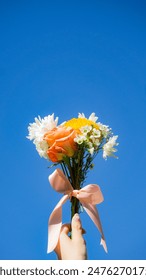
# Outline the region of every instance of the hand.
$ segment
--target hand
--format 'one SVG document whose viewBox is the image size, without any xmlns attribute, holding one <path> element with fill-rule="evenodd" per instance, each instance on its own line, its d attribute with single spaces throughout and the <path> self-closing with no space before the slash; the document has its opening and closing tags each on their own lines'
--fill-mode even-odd
<svg viewBox="0 0 146 280">
<path fill-rule="evenodd" d="M 61 229 L 59 240 L 57 245 L 55 249 L 55 251 L 57 255 L 59 260 L 86 260 L 87 258 L 86 245 L 82 235 L 83 231 L 79 215 L 77 214 L 75 214 L 72 219 L 71 227 L 72 229 L 72 240 L 68 235 L 68 234 L 70 230 L 70 225 L 68 224 L 64 224 Z"/>
</svg>

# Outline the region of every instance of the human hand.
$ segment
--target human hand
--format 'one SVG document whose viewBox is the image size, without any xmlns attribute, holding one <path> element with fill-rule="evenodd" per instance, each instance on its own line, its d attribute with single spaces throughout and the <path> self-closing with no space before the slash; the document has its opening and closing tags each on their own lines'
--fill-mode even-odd
<svg viewBox="0 0 146 280">
<path fill-rule="evenodd" d="M 55 251 L 57 255 L 59 260 L 86 260 L 87 258 L 87 254 L 85 240 L 84 240 L 82 235 L 83 231 L 79 215 L 77 214 L 75 214 L 72 219 L 71 227 L 72 229 L 72 240 L 68 235 L 68 234 L 70 230 L 70 224 L 64 224 L 61 229 L 59 240 L 57 245 L 55 249 Z"/>
</svg>

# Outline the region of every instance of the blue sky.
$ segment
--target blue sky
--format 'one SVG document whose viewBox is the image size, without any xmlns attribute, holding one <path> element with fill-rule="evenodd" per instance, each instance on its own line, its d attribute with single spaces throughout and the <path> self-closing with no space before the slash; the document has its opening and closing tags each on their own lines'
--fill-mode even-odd
<svg viewBox="0 0 146 280">
<path fill-rule="evenodd" d="M 90 173 L 86 183 L 95 183 L 100 185 L 104 196 L 104 202 L 98 206 L 99 211 L 103 226 L 109 252 L 105 253 L 99 244 L 100 238 L 98 231 L 84 212 L 81 216 L 83 226 L 87 232 L 85 236 L 89 259 L 146 259 L 146 204 L 145 141 L 146 135 L 145 128 L 146 112 L 145 108 L 146 102 L 146 6 L 145 1 L 97 1 L 7 1 L 0 1 L 0 26 L 1 30 L 0 59 L 0 116 L 1 138 L 0 152 L 1 156 L 0 173 L 1 188 L 0 219 L 0 259 L 56 259 L 55 253 L 47 254 L 47 227 L 49 215 L 58 201 L 61 195 L 52 190 L 47 180 L 48 176 L 53 170 L 48 169 L 49 163 L 39 157 L 33 144 L 26 138 L 28 125 L 38 115 L 43 117 L 54 112 L 55 116 L 59 116 L 59 123 L 78 115 L 78 112 L 84 112 L 87 117 L 94 111 L 98 117 L 100 121 L 112 127 L 114 134 L 119 134 L 118 160 L 111 158 L 105 161 L 100 154 L 95 161 L 95 168 Z M 70 216 L 70 207 L 69 203 L 64 206 L 63 217 L 63 222 L 69 222 Z"/>
</svg>

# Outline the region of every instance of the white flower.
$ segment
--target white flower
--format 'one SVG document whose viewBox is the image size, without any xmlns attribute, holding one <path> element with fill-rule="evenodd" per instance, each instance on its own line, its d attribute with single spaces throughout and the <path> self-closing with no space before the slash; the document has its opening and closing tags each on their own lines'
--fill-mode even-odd
<svg viewBox="0 0 146 280">
<path fill-rule="evenodd" d="M 90 140 L 92 144 L 93 145 L 98 147 L 100 144 L 100 143 L 99 139 L 95 138 L 92 134 L 90 137 Z"/>
<path fill-rule="evenodd" d="M 88 141 L 87 144 L 88 149 L 94 148 L 93 147 L 93 143 L 90 141 Z"/>
<path fill-rule="evenodd" d="M 79 135 L 73 140 L 80 145 L 81 144 L 87 140 L 87 138 L 83 135 Z"/>
<path fill-rule="evenodd" d="M 100 145 L 100 141 L 97 139 L 94 140 L 94 145 L 98 147 Z"/>
<path fill-rule="evenodd" d="M 106 138 L 111 132 L 111 128 L 108 127 L 110 126 L 104 125 L 103 124 L 99 122 L 100 123 L 97 123 L 101 131 L 103 136 Z"/>
<path fill-rule="evenodd" d="M 107 159 L 107 156 L 111 156 L 116 157 L 114 156 L 116 155 L 112 154 L 118 150 L 113 147 L 118 145 L 118 143 L 116 143 L 116 141 L 118 137 L 119 136 L 113 136 L 111 137 L 110 137 L 107 143 L 103 145 L 103 158 L 106 159 Z"/>
<path fill-rule="evenodd" d="M 39 118 L 35 118 L 35 122 L 34 123 L 30 123 L 28 127 L 29 135 L 26 137 L 30 140 L 33 140 L 34 145 L 35 143 L 36 149 L 41 157 L 48 158 L 47 155 L 48 146 L 47 142 L 43 139 L 45 134 L 46 133 L 50 130 L 56 127 L 58 122 L 58 116 L 55 120 L 54 118 L 54 114 L 46 116 L 42 120 L 40 116 L 37 117 Z"/>
<path fill-rule="evenodd" d="M 91 155 L 93 155 L 94 151 L 94 147 L 93 147 L 89 149 L 88 150 Z"/>
<path fill-rule="evenodd" d="M 88 133 L 92 130 L 92 126 L 88 125 L 81 127 L 80 130 L 82 133 L 86 135 Z"/>
<path fill-rule="evenodd" d="M 90 137 L 89 137 L 92 142 L 94 142 L 95 138 L 92 134 Z"/>
<path fill-rule="evenodd" d="M 95 138 L 99 138 L 101 135 L 101 134 L 100 130 L 98 130 L 95 128 L 93 128 L 93 130 L 92 134 Z"/>
</svg>

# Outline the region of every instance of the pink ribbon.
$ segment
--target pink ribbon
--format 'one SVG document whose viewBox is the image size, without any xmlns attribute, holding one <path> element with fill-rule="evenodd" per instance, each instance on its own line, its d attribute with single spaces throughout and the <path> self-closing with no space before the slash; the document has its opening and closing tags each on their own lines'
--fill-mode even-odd
<svg viewBox="0 0 146 280">
<path fill-rule="evenodd" d="M 77 198 L 79 200 L 83 207 L 98 229 L 101 235 L 101 244 L 106 252 L 107 252 L 107 248 L 100 220 L 98 212 L 95 205 L 101 203 L 103 200 L 103 196 L 98 185 L 92 184 L 88 185 L 83 188 L 79 190 L 74 190 L 69 181 L 65 176 L 63 172 L 59 169 L 56 169 L 49 177 L 50 184 L 51 184 L 54 189 L 58 192 L 63 193 L 64 195 L 57 204 L 53 211 L 52 212 L 49 219 L 48 232 L 48 248 L 47 252 L 49 253 L 54 250 L 58 242 L 59 237 L 62 224 L 62 207 L 65 202 L 73 196 Z"/>
</svg>

